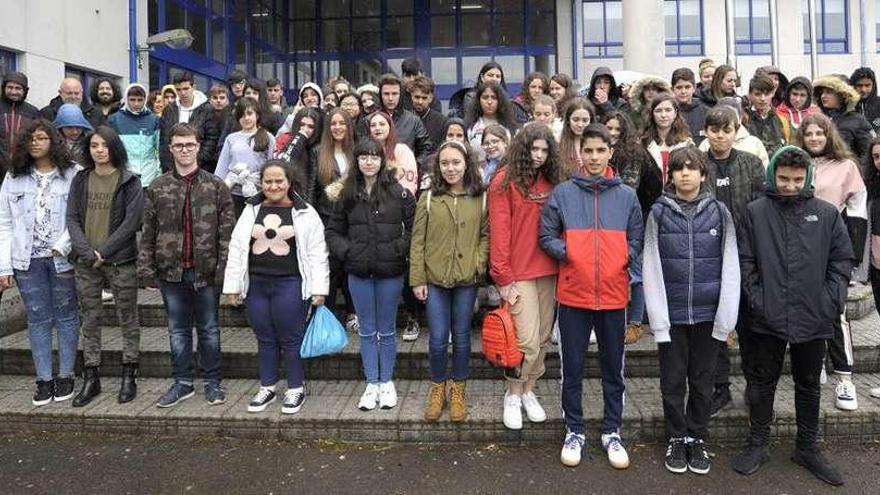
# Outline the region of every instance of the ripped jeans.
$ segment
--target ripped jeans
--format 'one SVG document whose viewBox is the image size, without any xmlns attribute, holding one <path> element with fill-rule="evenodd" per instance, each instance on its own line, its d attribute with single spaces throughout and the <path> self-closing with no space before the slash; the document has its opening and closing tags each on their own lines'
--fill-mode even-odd
<svg viewBox="0 0 880 495">
<path fill-rule="evenodd" d="M 14 276 L 26 309 L 28 333 L 37 380 L 48 381 L 53 379 L 52 353 L 53 349 L 53 326 L 58 330 L 59 378 L 73 377 L 78 343 L 80 322 L 74 270 L 56 274 L 53 257 L 32 258 L 28 270 L 14 270 Z"/>
</svg>

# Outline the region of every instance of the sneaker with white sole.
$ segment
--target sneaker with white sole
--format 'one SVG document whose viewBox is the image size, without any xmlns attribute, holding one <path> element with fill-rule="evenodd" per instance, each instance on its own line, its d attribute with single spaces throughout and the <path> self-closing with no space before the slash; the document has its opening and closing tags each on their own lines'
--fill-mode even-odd
<svg viewBox="0 0 880 495">
<path fill-rule="evenodd" d="M 506 428 L 513 430 L 522 430 L 522 405 L 523 405 L 521 396 L 514 394 L 506 393 L 504 398 L 503 417 L 503 422 Z"/>
<path fill-rule="evenodd" d="M 407 323 L 406 327 L 403 332 L 402 337 L 402 341 L 414 341 L 418 339 L 420 331 L 420 327 L 417 320 L 413 318 L 410 318 Z"/>
<path fill-rule="evenodd" d="M 540 423 L 546 421 L 546 414 L 534 393 L 530 391 L 522 396 L 522 405 L 526 412 L 526 415 L 529 421 L 535 423 Z"/>
<path fill-rule="evenodd" d="M 880 398 L 880 387 L 877 387 L 870 389 L 870 396 L 874 398 Z"/>
<path fill-rule="evenodd" d="M 284 399 L 282 406 L 282 414 L 295 414 L 300 410 L 305 400 L 304 387 L 297 387 L 299 388 L 289 389 L 285 392 Z"/>
<path fill-rule="evenodd" d="M 555 319 L 551 334 L 551 343 L 555 345 L 559 344 L 559 328 L 558 319 Z"/>
<path fill-rule="evenodd" d="M 258 391 L 248 404 L 247 411 L 253 413 L 264 411 L 268 405 L 275 401 L 276 397 L 275 387 L 262 387 L 262 385 Z"/>
<path fill-rule="evenodd" d="M 827 383 L 827 374 L 825 364 L 823 363 L 820 374 L 820 384 L 822 384 L 823 385 Z"/>
<path fill-rule="evenodd" d="M 848 378 L 839 378 L 836 387 L 836 399 L 835 404 L 837 408 L 846 411 L 854 411 L 858 409 L 858 406 L 856 390 L 854 383 Z"/>
<path fill-rule="evenodd" d="M 398 396 L 393 381 L 389 381 L 379 384 L 379 407 L 382 409 L 391 409 L 397 405 Z"/>
<path fill-rule="evenodd" d="M 678 474 L 685 473 L 688 469 L 688 459 L 686 442 L 684 438 L 671 438 L 668 444 L 665 456 L 665 466 L 668 471 Z"/>
<path fill-rule="evenodd" d="M 595 330 L 591 330 L 590 334 L 589 343 L 592 344 L 596 344 L 597 342 L 597 334 Z"/>
<path fill-rule="evenodd" d="M 567 431 L 563 446 L 561 450 L 560 459 L 562 464 L 569 467 L 575 467 L 580 464 L 582 457 L 582 452 L 585 441 L 585 435 Z"/>
<path fill-rule="evenodd" d="M 609 462 L 614 469 L 625 469 L 629 467 L 629 458 L 627 452 L 622 443 L 619 434 L 615 433 L 608 434 L 602 434 L 601 439 L 602 447 L 606 450 Z"/>
<path fill-rule="evenodd" d="M 110 292 L 106 290 L 102 290 L 102 302 L 108 302 L 113 300 L 114 299 L 114 295 Z"/>
<path fill-rule="evenodd" d="M 358 334 L 360 326 L 358 318 L 356 314 L 351 314 L 346 317 L 345 324 L 346 330 L 351 333 Z"/>
<path fill-rule="evenodd" d="M 363 411 L 369 411 L 374 409 L 377 407 L 379 399 L 379 384 L 367 383 L 365 390 L 360 399 L 358 404 L 358 408 Z"/>
</svg>

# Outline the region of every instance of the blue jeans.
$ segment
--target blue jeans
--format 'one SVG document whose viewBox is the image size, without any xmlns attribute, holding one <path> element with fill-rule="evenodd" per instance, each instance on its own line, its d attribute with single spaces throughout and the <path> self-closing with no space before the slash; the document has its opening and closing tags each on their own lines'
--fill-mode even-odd
<svg viewBox="0 0 880 495">
<path fill-rule="evenodd" d="M 202 371 L 202 375 L 207 383 L 217 385 L 220 381 L 221 350 L 219 320 L 219 289 L 211 284 L 198 289 L 194 287 L 195 276 L 193 269 L 184 270 L 181 282 L 158 281 L 167 313 L 172 363 L 172 375 L 175 383 L 193 385 L 193 371 L 192 366 L 193 346 L 192 329 L 195 324 L 198 337 L 198 361 Z"/>
<path fill-rule="evenodd" d="M 58 334 L 59 377 L 70 377 L 74 375 L 74 368 L 78 343 L 80 321 L 75 280 L 73 270 L 56 274 L 53 258 L 32 258 L 27 271 L 14 270 L 14 274 L 26 311 L 29 338 L 35 370 L 38 380 L 49 381 L 53 379 L 53 367 L 52 360 L 53 338 L 52 329 L 54 324 Z"/>
<path fill-rule="evenodd" d="M 367 382 L 373 384 L 392 381 L 396 355 L 396 317 L 403 284 L 403 276 L 388 278 L 362 278 L 349 274 L 349 286 L 359 323 L 360 351 Z"/>
<path fill-rule="evenodd" d="M 309 302 L 301 299 L 301 287 L 302 279 L 298 277 L 282 277 L 250 275 L 250 283 L 246 300 L 248 319 L 255 332 L 258 344 L 258 357 L 260 380 L 262 386 L 274 386 L 279 379 L 279 352 L 283 357 L 286 369 L 288 389 L 302 387 L 304 378 L 304 368 L 300 350 L 305 332 L 305 323 Z"/>
<path fill-rule="evenodd" d="M 456 381 L 463 381 L 468 378 L 471 347 L 470 334 L 474 303 L 477 293 L 477 287 L 473 285 L 445 288 L 429 284 L 426 305 L 426 314 L 429 331 L 429 354 L 432 382 L 439 383 L 447 379 L 448 346 L 450 331 L 452 332 L 453 345 L 452 360 L 452 378 Z"/>
</svg>

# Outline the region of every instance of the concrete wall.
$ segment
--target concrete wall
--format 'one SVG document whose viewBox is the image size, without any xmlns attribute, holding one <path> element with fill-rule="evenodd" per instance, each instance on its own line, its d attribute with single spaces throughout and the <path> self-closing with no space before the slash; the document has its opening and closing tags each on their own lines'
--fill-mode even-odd
<svg viewBox="0 0 880 495">
<path fill-rule="evenodd" d="M 862 66 L 861 17 L 865 18 L 865 33 L 867 41 L 867 59 L 869 67 L 880 65 L 880 56 L 877 52 L 876 43 L 874 0 L 865 1 L 865 12 L 860 11 L 860 0 L 849 0 L 849 53 L 818 55 L 818 74 L 840 73 L 849 74 L 857 67 Z M 803 0 L 778 0 L 779 52 L 779 67 L 789 77 L 799 75 L 810 76 L 810 56 L 803 53 Z M 704 0 L 703 21 L 704 56 L 713 58 L 719 65 L 727 61 L 727 49 L 724 4 L 723 0 Z M 737 56 L 737 65 L 745 87 L 739 91 L 746 92 L 748 80 L 757 68 L 771 63 L 771 55 L 761 56 Z M 701 57 L 667 57 L 657 62 L 655 74 L 663 77 L 669 77 L 673 70 L 680 67 L 689 67 L 695 70 Z M 606 65 L 615 70 L 625 69 L 623 59 L 580 59 L 580 82 L 589 82 L 589 76 L 597 66 Z M 582 44 L 582 29 L 579 29 L 578 35 Z M 566 10 L 571 11 L 570 4 Z"/>
<path fill-rule="evenodd" d="M 42 106 L 57 94 L 58 85 L 65 72 L 65 63 L 98 72 L 128 79 L 128 1 L 121 0 L 2 0 L 2 13 L 0 17 L 0 46 L 21 53 L 16 60 L 18 69 L 28 74 L 31 87 L 28 100 L 35 105 Z M 139 9 L 144 33 L 146 32 L 146 0 L 138 0 L 144 7 Z"/>
</svg>

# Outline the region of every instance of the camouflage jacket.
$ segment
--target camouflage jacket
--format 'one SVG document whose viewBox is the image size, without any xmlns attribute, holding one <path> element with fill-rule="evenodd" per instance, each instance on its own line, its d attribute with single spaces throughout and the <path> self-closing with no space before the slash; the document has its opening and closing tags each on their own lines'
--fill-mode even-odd
<svg viewBox="0 0 880 495">
<path fill-rule="evenodd" d="M 138 262 L 139 277 L 143 279 L 176 282 L 182 281 L 183 233 L 183 211 L 186 189 L 186 183 L 173 167 L 153 182 L 147 190 L 143 215 L 143 232 Z M 229 242 L 236 221 L 232 199 L 229 190 L 223 181 L 207 171 L 199 170 L 192 187 L 191 196 L 193 254 L 195 265 L 195 284 L 197 288 L 209 285 L 221 287 L 227 259 Z"/>
</svg>

